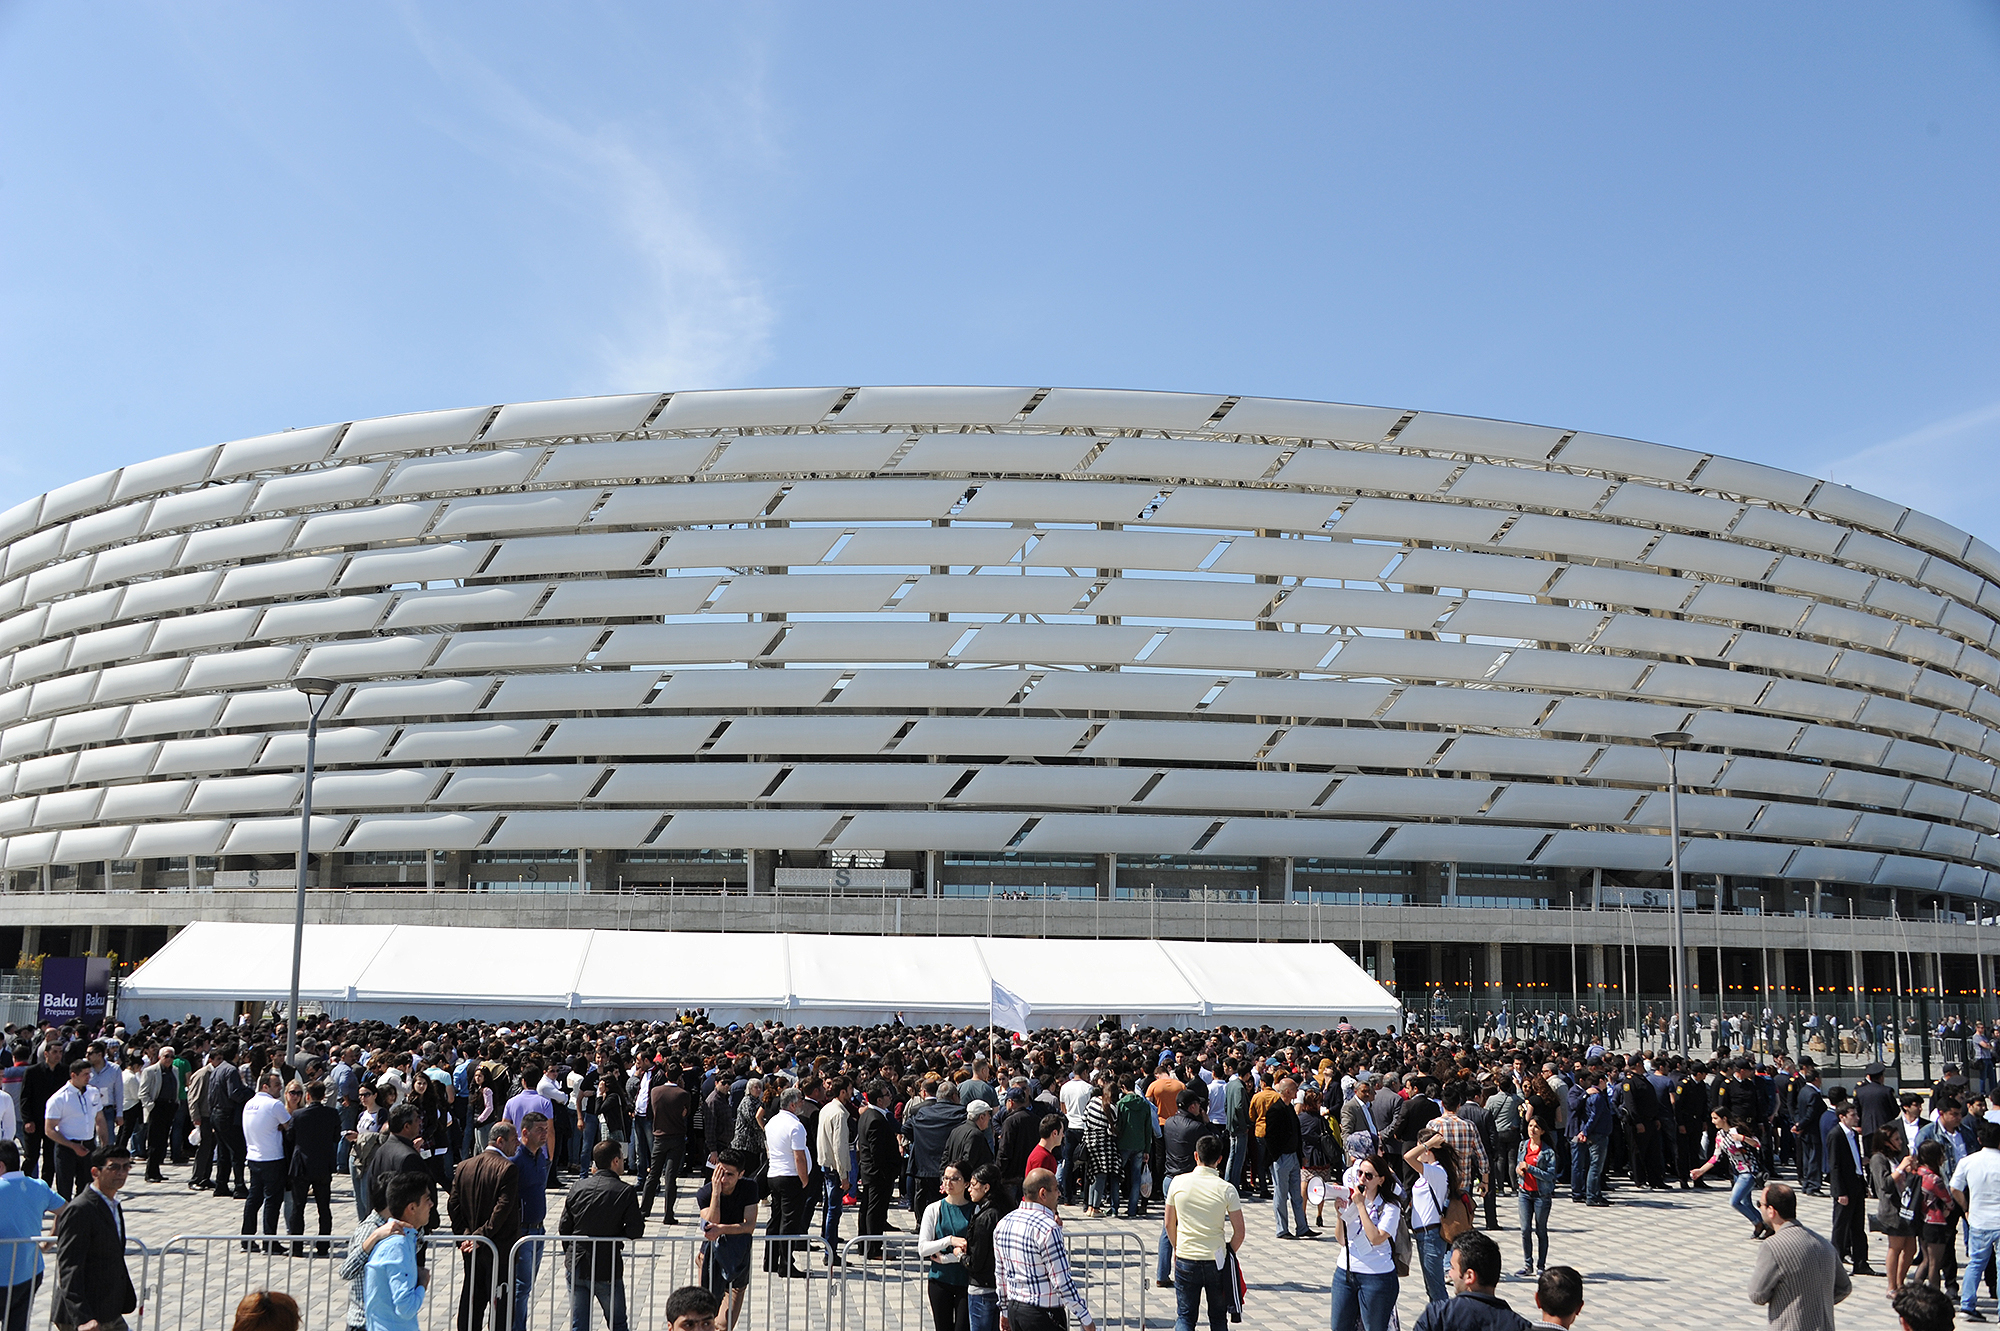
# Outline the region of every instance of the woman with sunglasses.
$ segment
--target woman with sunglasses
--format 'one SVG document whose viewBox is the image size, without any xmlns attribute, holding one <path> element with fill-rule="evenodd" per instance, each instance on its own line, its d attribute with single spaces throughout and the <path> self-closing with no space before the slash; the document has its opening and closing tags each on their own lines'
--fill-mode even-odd
<svg viewBox="0 0 2000 1331">
<path fill-rule="evenodd" d="M 1392 1244 L 1402 1220 L 1401 1195 L 1387 1158 L 1378 1155 L 1359 1160 L 1347 1176 L 1351 1194 L 1334 1193 L 1341 1249 L 1332 1283 L 1331 1331 L 1386 1331 L 1400 1290 Z"/>
</svg>

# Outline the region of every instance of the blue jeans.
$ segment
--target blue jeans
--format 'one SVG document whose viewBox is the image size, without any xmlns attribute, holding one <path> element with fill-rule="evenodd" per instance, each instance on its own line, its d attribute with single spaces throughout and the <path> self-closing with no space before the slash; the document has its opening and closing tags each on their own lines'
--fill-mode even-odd
<svg viewBox="0 0 2000 1331">
<path fill-rule="evenodd" d="M 1392 1273 L 1368 1274 L 1337 1268 L 1333 1274 L 1331 1297 L 1331 1331 L 1386 1331 L 1399 1291 L 1398 1277 Z"/>
<path fill-rule="evenodd" d="M 997 1293 L 973 1291 L 968 1294 L 968 1311 L 969 1331 L 997 1331 L 999 1310 Z"/>
<path fill-rule="evenodd" d="M 1076 1164 L 1084 1157 L 1082 1128 L 1066 1126 L 1057 1173 L 1061 1199 L 1066 1202 L 1073 1202 L 1079 1189 L 1080 1180 Z"/>
<path fill-rule="evenodd" d="M 603 1314 L 608 1331 L 628 1331 L 623 1284 L 622 1279 L 600 1280 L 587 1280 L 571 1274 L 570 1281 L 571 1331 L 590 1331 L 592 1323 L 590 1305 L 594 1300 Z"/>
<path fill-rule="evenodd" d="M 1274 1158 L 1271 1164 L 1271 1177 L 1277 1235 L 1308 1231 L 1304 1209 L 1299 1158 L 1296 1153 L 1288 1153 Z M 1287 1230 L 1287 1210 L 1288 1204 L 1296 1219 L 1296 1229 Z"/>
<path fill-rule="evenodd" d="M 1090 1181 L 1089 1192 L 1091 1206 L 1115 1216 L 1118 1209 L 1118 1195 L 1121 1189 L 1122 1179 L 1116 1171 L 1093 1174 Z"/>
<path fill-rule="evenodd" d="M 1156 1258 L 1156 1281 L 1165 1282 L 1171 1279 L 1172 1248 L 1163 1223 L 1158 1242 Z M 1170 1194 L 1174 1178 L 1170 1176 L 1164 1182 L 1160 1195 L 1163 1206 Z"/>
<path fill-rule="evenodd" d="M 1142 1150 L 1124 1152 L 1122 1157 L 1123 1173 L 1126 1185 L 1125 1217 L 1129 1219 L 1138 1217 L 1144 1213 L 1146 1202 L 1141 1195 L 1141 1177 L 1149 1152 Z"/>
<path fill-rule="evenodd" d="M 1546 1265 L 1548 1246 L 1548 1222 L 1554 1195 L 1545 1190 L 1535 1194 L 1517 1192 L 1517 1205 L 1525 1266 L 1533 1267 L 1538 1270 Z"/>
<path fill-rule="evenodd" d="M 1446 1282 L 1449 1246 L 1442 1237 L 1441 1225 L 1413 1230 L 1413 1241 L 1416 1248 L 1428 1299 L 1433 1302 L 1449 1297 L 1451 1292 Z"/>
<path fill-rule="evenodd" d="M 1243 1170 L 1248 1157 L 1249 1141 L 1248 1136 L 1232 1134 L 1229 1138 L 1229 1145 L 1225 1181 L 1242 1190 L 1243 1185 L 1242 1178 Z"/>
<path fill-rule="evenodd" d="M 1603 1181 L 1604 1169 L 1609 1143 L 1608 1138 L 1591 1138 L 1586 1145 L 1588 1161 L 1587 1182 L 1587 1201 L 1604 1201 Z"/>
<path fill-rule="evenodd" d="M 357 1129 L 359 1113 L 358 1105 L 341 1105 L 338 1110 L 340 1116 L 343 1133 L 336 1146 L 335 1173 L 349 1173 L 351 1153 L 351 1146 L 344 1134 Z M 364 1208 L 363 1218 L 368 1214 Z"/>
<path fill-rule="evenodd" d="M 1996 1241 L 2000 1241 L 2000 1229 L 1969 1228 L 1968 1233 L 1968 1259 L 1961 1276 L 1960 1287 L 1961 1291 L 1960 1302 L 1961 1311 L 1969 1313 L 1976 1309 L 1978 1287 L 1995 1255 Z"/>
<path fill-rule="evenodd" d="M 1736 1175 L 1731 1192 L 1730 1205 L 1754 1225 L 1762 1224 L 1761 1216 L 1756 1206 L 1749 1198 L 1754 1182 L 1754 1174 L 1746 1172 Z"/>
<path fill-rule="evenodd" d="M 1202 1298 L 1207 1297 L 1209 1331 L 1227 1331 L 1229 1298 L 1225 1269 L 1218 1267 L 1213 1259 L 1191 1261 L 1176 1257 L 1173 1262 L 1176 1309 L 1175 1331 L 1196 1331 Z"/>
<path fill-rule="evenodd" d="M 823 1176 L 823 1218 L 821 1234 L 827 1246 L 828 1252 L 837 1256 L 840 1248 L 839 1227 L 843 1211 L 845 1187 L 833 1174 L 829 1173 Z"/>
<path fill-rule="evenodd" d="M 630 1168 L 627 1173 L 630 1178 L 644 1179 L 648 1177 L 652 1151 L 652 1135 L 650 1114 L 633 1117 L 629 1148 L 631 1157 Z M 678 1167 L 679 1162 L 675 1161 L 674 1167 Z"/>
<path fill-rule="evenodd" d="M 526 1331 L 532 1309 L 532 1291 L 542 1262 L 544 1245 L 538 1242 L 523 1244 L 518 1250 L 513 1271 L 513 1284 L 512 1331 Z M 545 1232 L 541 1225 L 524 1226 L 522 1237 L 539 1236 Z"/>
</svg>

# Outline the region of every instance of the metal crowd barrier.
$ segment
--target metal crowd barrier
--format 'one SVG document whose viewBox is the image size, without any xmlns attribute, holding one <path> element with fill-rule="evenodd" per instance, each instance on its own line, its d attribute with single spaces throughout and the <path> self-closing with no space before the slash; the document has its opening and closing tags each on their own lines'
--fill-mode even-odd
<svg viewBox="0 0 2000 1331">
<path fill-rule="evenodd" d="M 53 1236 L 0 1239 L 0 1326 L 10 1325 L 16 1312 L 14 1290 L 26 1285 L 29 1312 L 26 1324 L 33 1329 L 51 1324 L 56 1278 Z M 159 1326 L 155 1309 L 156 1253 L 141 1241 L 128 1237 L 125 1246 L 125 1261 L 140 1308 L 125 1319 L 133 1331 L 143 1331 L 149 1317 Z M 37 1249 L 42 1257 L 45 1274 L 37 1284 L 35 1270 Z"/>
<path fill-rule="evenodd" d="M 254 1291 L 283 1292 L 299 1302 L 303 1325 L 318 1331 L 338 1331 L 347 1326 L 351 1282 L 337 1278 L 348 1251 L 347 1237 L 300 1236 L 301 1257 L 292 1256 L 294 1241 L 290 1236 L 261 1236 L 253 1241 L 240 1234 L 178 1234 L 154 1255 L 157 1277 L 153 1292 L 155 1325 L 174 1331 L 229 1331 L 240 1299 Z M 419 1316 L 422 1331 L 455 1331 L 466 1267 L 458 1245 L 468 1241 L 484 1249 L 489 1261 L 498 1259 L 490 1242 L 484 1239 L 468 1240 L 443 1232 L 423 1237 L 418 1258 L 430 1275 Z M 326 1257 L 315 1255 L 321 1241 L 330 1244 Z"/>
<path fill-rule="evenodd" d="M 865 1331 L 894 1327 L 907 1331 L 926 1331 L 932 1325 L 926 1287 L 932 1263 L 918 1255 L 916 1236 L 907 1233 L 853 1238 L 842 1244 L 837 1307 L 841 1327 Z M 1087 1233 L 1065 1232 L 1064 1242 L 1074 1276 L 1098 1327 L 1144 1329 L 1146 1296 L 1155 1250 L 1125 1230 Z"/>
<path fill-rule="evenodd" d="M 702 1283 L 700 1238 L 693 1232 L 628 1239 L 567 1237 L 553 1234 L 523 1236 L 513 1247 L 515 1269 L 536 1271 L 527 1296 L 511 1313 L 513 1327 L 532 1331 L 620 1331 L 624 1328 L 664 1327 L 663 1305 L 676 1289 Z M 740 1331 L 778 1331 L 782 1328 L 830 1328 L 835 1325 L 834 1292 L 824 1241 L 812 1234 L 780 1238 L 752 1235 L 747 1285 L 737 1325 Z M 590 1281 L 578 1282 L 572 1275 L 585 1253 Z M 784 1274 L 782 1258 L 788 1255 L 798 1278 Z"/>
</svg>

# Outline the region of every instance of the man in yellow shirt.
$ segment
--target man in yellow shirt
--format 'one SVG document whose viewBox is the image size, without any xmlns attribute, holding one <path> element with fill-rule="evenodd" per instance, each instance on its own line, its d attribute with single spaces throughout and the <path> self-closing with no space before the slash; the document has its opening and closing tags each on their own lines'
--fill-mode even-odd
<svg viewBox="0 0 2000 1331">
<path fill-rule="evenodd" d="M 1224 1249 L 1233 1254 L 1244 1242 L 1245 1230 L 1241 1201 L 1237 1189 L 1217 1173 L 1225 1150 L 1224 1138 L 1211 1134 L 1196 1143 L 1196 1169 L 1176 1179 L 1166 1201 L 1166 1232 L 1174 1252 L 1174 1282 L 1177 1306 L 1177 1326 L 1196 1327 L 1202 1296 L 1207 1295 L 1210 1331 L 1225 1331 L 1233 1296 L 1231 1271 L 1224 1259 Z"/>
</svg>

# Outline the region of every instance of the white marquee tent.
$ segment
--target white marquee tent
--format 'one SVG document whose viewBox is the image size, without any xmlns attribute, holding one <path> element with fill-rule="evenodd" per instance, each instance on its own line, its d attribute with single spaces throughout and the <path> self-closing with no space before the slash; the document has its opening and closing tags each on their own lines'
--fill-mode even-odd
<svg viewBox="0 0 2000 1331">
<path fill-rule="evenodd" d="M 1114 1013 L 1137 1024 L 1186 1027 L 1218 1022 L 1321 1026 L 1345 1018 L 1359 1026 L 1401 1024 L 1401 1006 L 1334 944 L 489 929 L 408 925 L 308 925 L 299 991 L 303 1002 L 342 1016 L 390 1019 L 411 1013 L 433 1018 L 661 1018 L 683 1008 L 702 1008 L 721 1021 L 777 1019 L 808 1025 L 874 1024 L 900 1012 L 908 1022 L 984 1022 L 996 982 L 1028 1003 L 1036 1026 L 1067 1025 Z M 238 1001 L 283 1001 L 290 988 L 291 929 L 289 925 L 203 922 L 189 926 L 119 986 L 119 1009 L 128 1014 L 225 1016 Z"/>
</svg>

